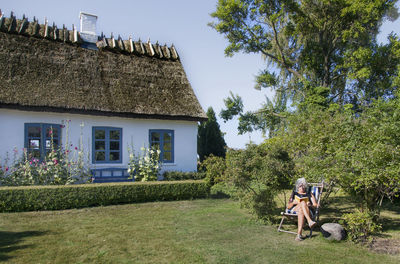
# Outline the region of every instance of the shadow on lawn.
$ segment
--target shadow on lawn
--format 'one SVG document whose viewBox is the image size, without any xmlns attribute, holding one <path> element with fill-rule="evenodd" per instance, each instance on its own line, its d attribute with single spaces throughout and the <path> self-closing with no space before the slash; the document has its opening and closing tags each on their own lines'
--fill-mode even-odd
<svg viewBox="0 0 400 264">
<path fill-rule="evenodd" d="M 6 254 L 16 250 L 27 248 L 33 246 L 31 245 L 17 245 L 27 237 L 38 236 L 40 236 L 45 234 L 48 232 L 36 231 L 12 232 L 0 231 L 0 261 L 6 261 L 10 259 L 11 257 Z"/>
</svg>

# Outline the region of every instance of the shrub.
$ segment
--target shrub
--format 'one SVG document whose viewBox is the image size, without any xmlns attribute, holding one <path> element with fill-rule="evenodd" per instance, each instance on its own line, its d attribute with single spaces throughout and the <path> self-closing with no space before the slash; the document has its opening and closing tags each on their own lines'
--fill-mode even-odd
<svg viewBox="0 0 400 264">
<path fill-rule="evenodd" d="M 287 152 L 281 148 L 275 138 L 267 141 L 260 145 L 248 145 L 245 150 L 232 150 L 228 151 L 226 161 L 226 174 L 228 179 L 235 187 L 238 191 L 237 193 L 242 205 L 250 210 L 256 217 L 269 223 L 275 217 L 276 204 L 274 198 L 277 193 L 282 190 L 288 188 L 293 170 L 294 165 Z"/>
<path fill-rule="evenodd" d="M 204 172 L 190 172 L 172 171 L 165 171 L 163 174 L 163 180 L 166 181 L 171 181 L 190 180 L 199 180 L 204 179 L 206 175 L 205 174 Z"/>
<path fill-rule="evenodd" d="M 212 155 L 208 156 L 202 163 L 200 168 L 205 169 L 206 173 L 206 181 L 210 186 L 214 186 L 213 185 L 224 181 L 224 176 L 226 168 L 226 165 L 225 158 Z"/>
<path fill-rule="evenodd" d="M 174 182 L 120 183 L 91 184 L 79 185 L 49 186 L 2 187 L 0 187 L 0 212 L 13 212 L 24 211 L 47 210 L 56 210 L 87 207 L 94 206 L 100 206 L 129 203 L 159 201 L 193 199 L 206 197 L 209 192 L 209 186 L 203 181 L 185 181 L 183 182 Z"/>
<path fill-rule="evenodd" d="M 354 242 L 366 242 L 370 235 L 381 230 L 381 225 L 374 222 L 374 216 L 369 213 L 365 211 L 356 210 L 356 212 L 343 215 L 344 222 L 349 239 Z"/>
</svg>

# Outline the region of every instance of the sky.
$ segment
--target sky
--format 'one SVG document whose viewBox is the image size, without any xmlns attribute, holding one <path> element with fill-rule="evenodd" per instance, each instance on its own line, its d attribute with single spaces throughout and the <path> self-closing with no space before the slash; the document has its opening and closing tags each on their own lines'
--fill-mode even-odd
<svg viewBox="0 0 400 264">
<path fill-rule="evenodd" d="M 34 16 L 43 24 L 46 17 L 51 25 L 53 21 L 59 28 L 64 24 L 71 30 L 73 23 L 79 31 L 79 15 L 81 11 L 97 15 L 97 31 L 99 35 L 103 32 L 108 38 L 112 32 L 115 37 L 119 35 L 124 39 L 128 39 L 130 35 L 136 40 L 148 41 L 149 37 L 151 42 L 170 45 L 174 43 L 190 83 L 205 112 L 211 106 L 218 115 L 224 106 L 223 100 L 229 96 L 230 91 L 241 96 L 244 103 L 244 111 L 253 111 L 258 109 L 267 97 L 272 98 L 273 92 L 269 90 L 254 90 L 255 80 L 255 75 L 267 65 L 260 55 L 254 54 L 237 54 L 232 57 L 226 57 L 223 52 L 229 41 L 206 24 L 213 21 L 210 14 L 215 11 L 218 0 L 132 0 L 128 1 L 78 0 L 57 1 L 27 0 L 22 1 L 14 0 L 0 3 L 0 8 L 7 18 L 12 10 L 17 18 L 22 18 L 23 14 L 32 22 Z M 229 148 L 242 148 L 250 141 L 257 143 L 263 142 L 264 138 L 260 132 L 248 133 L 244 135 L 237 135 L 237 120 L 229 121 L 225 123 L 217 116 L 222 132 Z M 378 39 L 383 42 L 387 35 L 393 31 L 400 35 L 400 18 L 393 23 L 388 21 L 383 25 Z"/>
</svg>

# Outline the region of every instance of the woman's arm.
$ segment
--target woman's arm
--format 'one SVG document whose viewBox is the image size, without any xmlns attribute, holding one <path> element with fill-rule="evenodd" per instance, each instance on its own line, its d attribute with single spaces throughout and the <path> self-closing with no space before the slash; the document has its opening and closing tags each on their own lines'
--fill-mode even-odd
<svg viewBox="0 0 400 264">
<path fill-rule="evenodd" d="M 316 208 L 318 205 L 316 201 L 315 196 L 314 197 L 313 193 L 311 193 L 311 198 L 312 206 Z"/>
</svg>

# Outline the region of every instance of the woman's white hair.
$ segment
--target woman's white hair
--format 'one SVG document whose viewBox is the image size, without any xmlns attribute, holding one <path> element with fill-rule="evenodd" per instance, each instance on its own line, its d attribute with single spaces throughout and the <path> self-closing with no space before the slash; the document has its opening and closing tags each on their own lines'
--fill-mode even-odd
<svg viewBox="0 0 400 264">
<path fill-rule="evenodd" d="M 299 187 L 301 186 L 305 186 L 304 187 L 306 191 L 308 187 L 308 184 L 305 178 L 303 177 L 301 178 L 300 178 L 297 180 L 295 185 L 296 191 L 297 192 L 299 191 Z"/>
</svg>

